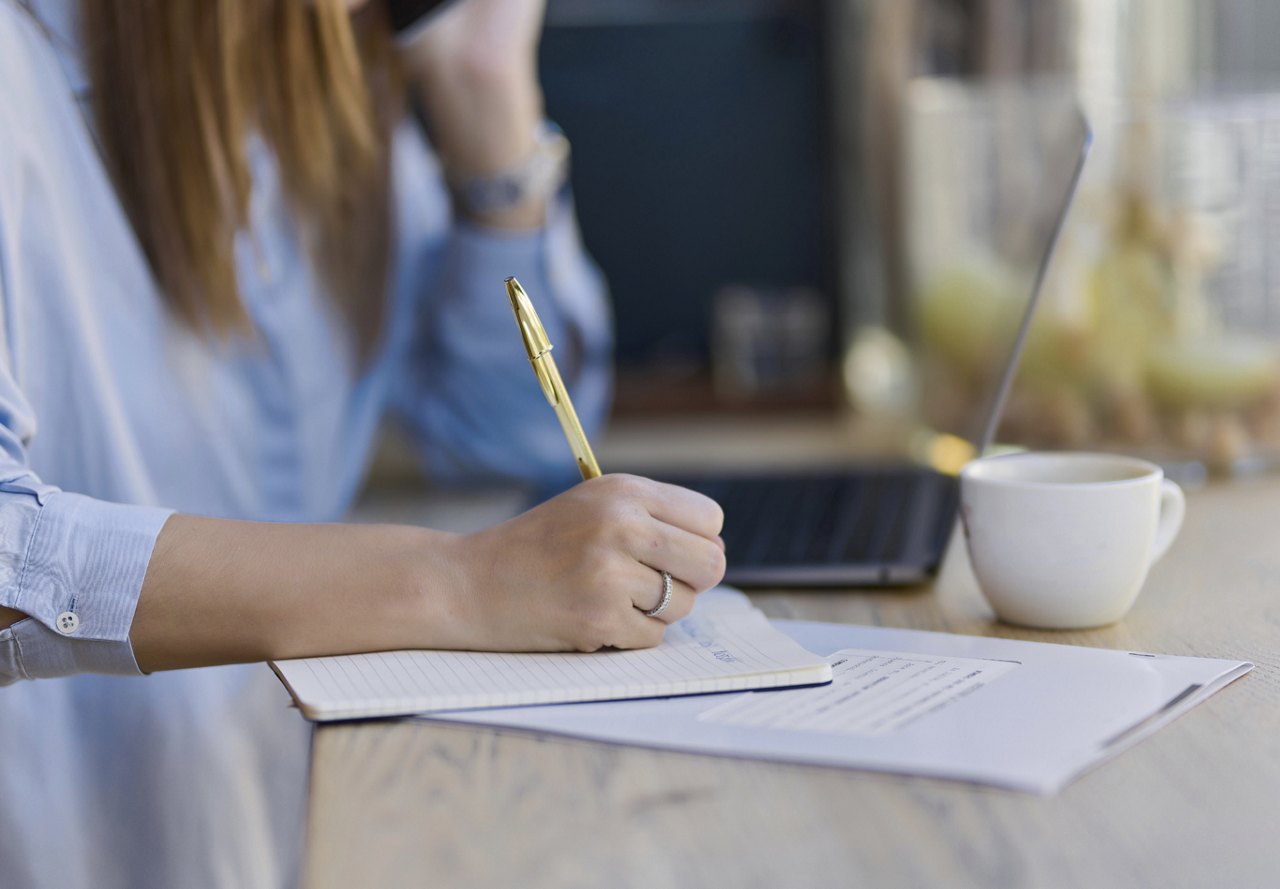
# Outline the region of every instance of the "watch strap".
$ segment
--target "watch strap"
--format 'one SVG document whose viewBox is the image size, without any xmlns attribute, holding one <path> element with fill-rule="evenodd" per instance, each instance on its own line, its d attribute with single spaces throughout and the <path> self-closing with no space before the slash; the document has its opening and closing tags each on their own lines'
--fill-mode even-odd
<svg viewBox="0 0 1280 889">
<path fill-rule="evenodd" d="M 446 180 L 460 209 L 468 215 L 481 217 L 517 208 L 533 200 L 549 198 L 567 181 L 570 148 L 568 140 L 559 128 L 551 124 L 545 124 L 539 129 L 533 150 L 520 162 L 509 169 L 490 175 L 469 175 L 446 171 Z"/>
</svg>

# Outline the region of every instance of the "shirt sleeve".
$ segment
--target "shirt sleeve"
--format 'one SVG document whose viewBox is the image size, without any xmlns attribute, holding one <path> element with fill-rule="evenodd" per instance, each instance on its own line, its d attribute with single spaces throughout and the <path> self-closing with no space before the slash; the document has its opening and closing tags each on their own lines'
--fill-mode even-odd
<svg viewBox="0 0 1280 889">
<path fill-rule="evenodd" d="M 62 490 L 41 480 L 28 466 L 25 446 L 35 432 L 35 416 L 10 375 L 6 359 L 0 373 L 0 604 L 29 615 L 0 632 L 0 686 L 19 680 L 89 672 L 135 674 L 139 672 L 128 635 L 153 544 L 171 510 L 109 503 Z"/>
<path fill-rule="evenodd" d="M 553 344 L 554 355 L 585 431 L 590 436 L 602 427 L 612 392 L 612 321 L 601 276 L 583 248 L 570 199 L 564 194 L 552 201 L 544 227 L 530 232 L 502 232 L 457 223 L 447 232 L 440 251 L 429 254 L 438 266 L 416 280 L 431 282 L 431 291 L 418 301 L 412 345 L 392 403 L 392 414 L 403 422 L 433 479 L 505 478 L 550 483 L 576 477 L 575 464 L 567 442 L 529 364 L 504 288 L 504 278 L 514 275 L 529 294 Z"/>
<path fill-rule="evenodd" d="M 21 387 L 13 357 L 34 344 L 15 342 L 17 326 L 9 320 L 21 315 L 9 277 L 20 264 L 6 252 L 6 228 L 0 223 L 0 604 L 28 615 L 0 631 L 0 686 L 20 680 L 83 672 L 138 673 L 128 634 L 154 541 L 170 511 L 111 503 L 64 491 L 40 478 L 29 462 L 28 448 L 37 434 L 36 414 Z M 31 56 L 24 34 L 44 42 L 20 9 L 16 9 L 16 33 L 12 21 L 0 21 L 0 67 L 5 70 L 6 88 L 0 91 L 0 199 L 3 207 L 24 207 L 22 140 L 10 138 L 8 126 L 26 126 L 23 96 L 39 95 L 32 87 L 49 75 L 44 63 Z M 33 225 L 44 219 L 38 206 L 31 213 L 14 217 L 10 224 Z M 0 3 L 0 18 L 8 13 L 7 5 Z M 42 197 L 36 175 L 36 198 Z"/>
</svg>

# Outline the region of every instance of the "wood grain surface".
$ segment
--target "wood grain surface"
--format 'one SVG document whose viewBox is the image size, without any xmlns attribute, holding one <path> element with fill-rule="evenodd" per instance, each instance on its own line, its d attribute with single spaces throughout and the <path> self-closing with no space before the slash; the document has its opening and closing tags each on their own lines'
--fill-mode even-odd
<svg viewBox="0 0 1280 889">
<path fill-rule="evenodd" d="M 1214 484 L 1190 493 L 1186 523 L 1179 541 L 1154 571 L 1133 610 L 1120 625 L 1088 632 L 1034 632 L 997 623 L 978 594 L 961 546 L 953 546 L 936 585 L 910 591 L 766 592 L 752 596 L 771 616 L 915 628 L 1136 650 L 1252 660 L 1257 670 L 1051 799 L 930 779 L 652 751 L 490 729 L 390 721 L 322 726 L 315 735 L 304 885 L 313 889 L 364 887 L 875 887 L 1231 887 L 1237 889 L 1280 887 L 1280 478 Z"/>
</svg>

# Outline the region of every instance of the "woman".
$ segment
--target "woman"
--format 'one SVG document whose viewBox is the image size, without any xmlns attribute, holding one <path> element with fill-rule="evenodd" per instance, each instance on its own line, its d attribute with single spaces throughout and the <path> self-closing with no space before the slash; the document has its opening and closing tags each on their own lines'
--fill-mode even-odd
<svg viewBox="0 0 1280 889">
<path fill-rule="evenodd" d="M 527 366 L 500 282 L 513 273 L 533 292 L 588 425 L 604 413 L 608 338 L 600 288 L 581 250 L 553 169 L 563 147 L 541 119 L 533 62 L 542 0 L 464 0 L 446 9 L 402 50 L 393 49 L 380 7 L 330 0 L 0 0 L 0 594 L 0 749 L 0 881 L 6 886 L 278 886 L 294 881 L 300 844 L 308 733 L 263 665 L 137 674 L 293 656 L 406 647 L 543 650 L 651 646 L 723 572 L 719 507 L 694 493 L 632 477 L 589 481 L 505 524 L 465 537 L 409 527 L 313 524 L 340 520 L 358 487 L 378 423 L 388 414 L 409 429 L 435 477 L 537 477 L 569 461 L 568 450 Z M 403 115 L 402 79 L 413 84 L 437 151 Z M 675 600 L 657 619 L 643 614 L 659 600 L 662 570 L 677 578 Z"/>
</svg>

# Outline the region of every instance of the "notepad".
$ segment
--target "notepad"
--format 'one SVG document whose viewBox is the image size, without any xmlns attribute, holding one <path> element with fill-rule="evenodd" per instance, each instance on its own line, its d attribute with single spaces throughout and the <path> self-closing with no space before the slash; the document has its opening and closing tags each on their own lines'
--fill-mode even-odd
<svg viewBox="0 0 1280 889">
<path fill-rule="evenodd" d="M 776 628 L 743 597 L 711 597 L 690 616 L 668 627 L 662 644 L 652 649 L 628 651 L 608 650 L 592 653 L 494 653 L 417 650 L 275 661 L 272 666 L 309 719 L 323 721 L 542 704 L 633 699 L 819 684 L 831 681 L 832 669 L 826 658 L 815 656 Z"/>
</svg>

